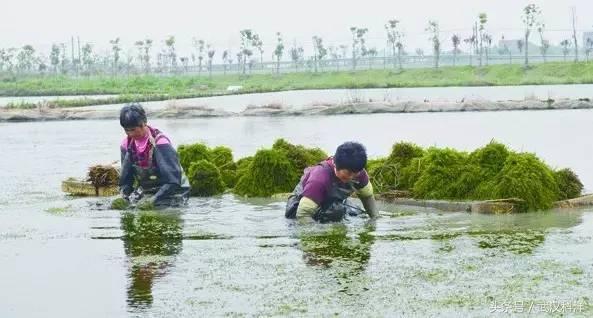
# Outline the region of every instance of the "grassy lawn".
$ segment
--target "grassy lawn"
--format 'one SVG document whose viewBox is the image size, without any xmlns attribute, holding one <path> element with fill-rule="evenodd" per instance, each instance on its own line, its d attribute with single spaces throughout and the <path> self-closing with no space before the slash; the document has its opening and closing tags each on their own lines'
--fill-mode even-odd
<svg viewBox="0 0 593 318">
<path fill-rule="evenodd" d="M 555 63 L 536 64 L 525 70 L 521 65 L 493 65 L 480 68 L 467 66 L 417 69 L 405 69 L 401 72 L 393 70 L 379 70 L 343 71 L 339 72 L 329 71 L 316 73 L 306 72 L 285 73 L 278 76 L 270 74 L 256 74 L 244 77 L 235 74 L 223 75 L 215 75 L 210 79 L 206 76 L 185 75 L 171 76 L 140 75 L 111 77 L 107 76 L 97 76 L 76 78 L 67 76 L 41 76 L 21 78 L 17 80 L 0 76 L 0 96 L 34 96 L 100 94 L 116 94 L 124 96 L 101 101 L 91 98 L 69 101 L 60 100 L 56 106 L 68 107 L 134 101 L 162 100 L 172 98 L 186 98 L 227 94 L 226 89 L 229 85 L 243 85 L 242 93 L 248 93 L 311 89 L 418 87 L 523 85 L 562 84 L 576 84 L 593 83 L 593 63 L 570 63 L 554 62 Z"/>
</svg>

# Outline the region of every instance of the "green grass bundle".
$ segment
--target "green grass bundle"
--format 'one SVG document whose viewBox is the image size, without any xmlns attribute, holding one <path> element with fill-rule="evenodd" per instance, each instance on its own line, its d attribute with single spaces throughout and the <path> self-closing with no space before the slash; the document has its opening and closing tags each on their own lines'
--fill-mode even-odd
<svg viewBox="0 0 593 318">
<path fill-rule="evenodd" d="M 574 198 L 579 197 L 582 193 L 583 189 L 583 185 L 576 174 L 570 169 L 566 168 L 566 169 L 559 170 L 554 172 L 554 176 L 558 185 L 559 192 L 558 196 L 558 200 L 565 200 Z"/>
<path fill-rule="evenodd" d="M 294 174 L 300 176 L 303 172 L 306 167 L 314 165 L 322 161 L 329 156 L 322 150 L 318 148 L 307 148 L 301 145 L 296 145 L 289 143 L 283 139 L 279 139 L 275 141 L 271 149 L 283 152 L 294 167 Z"/>
<path fill-rule="evenodd" d="M 267 197 L 273 194 L 288 192 L 292 191 L 299 177 L 295 173 L 293 165 L 286 156 L 284 152 L 276 150 L 264 149 L 257 152 L 246 170 L 239 180 L 235 188 L 236 193 L 244 196 L 253 197 Z"/>
<path fill-rule="evenodd" d="M 412 188 L 415 197 L 423 199 L 459 199 L 463 198 L 465 185 L 458 178 L 467 170 L 468 158 L 468 154 L 449 148 L 440 149 L 438 148 L 429 148 L 423 158 L 421 164 L 423 165 L 422 172 Z"/>
<path fill-rule="evenodd" d="M 96 165 L 89 168 L 88 176 L 87 180 L 91 182 L 95 187 L 102 187 L 117 186 L 119 183 L 119 174 L 116 168 L 112 166 L 108 165 Z"/>
<path fill-rule="evenodd" d="M 420 147 L 412 143 L 404 142 L 400 142 L 393 145 L 390 155 L 384 160 L 382 165 L 367 170 L 373 181 L 373 186 L 379 191 L 402 190 L 409 190 L 413 186 L 415 179 L 411 176 L 415 173 L 413 169 L 407 169 L 414 159 L 421 158 L 424 154 L 424 150 Z"/>
<path fill-rule="evenodd" d="M 527 153 L 510 153 L 500 173 L 495 177 L 492 191 L 495 198 L 519 198 L 525 200 L 529 210 L 538 210 L 549 209 L 558 198 L 558 186 L 553 172 L 549 167 L 533 154 Z"/>
<path fill-rule="evenodd" d="M 188 176 L 191 187 L 191 195 L 196 196 L 205 197 L 220 194 L 224 192 L 225 186 L 219 170 L 213 163 L 205 160 L 199 160 L 199 161 L 192 163 L 189 169 Z"/>
<path fill-rule="evenodd" d="M 191 164 L 200 160 L 204 160 L 211 161 L 210 150 L 205 144 L 201 143 L 194 143 L 196 144 L 184 145 L 180 145 L 177 150 L 179 155 L 180 163 L 185 172 L 188 173 L 190 168 Z"/>
</svg>

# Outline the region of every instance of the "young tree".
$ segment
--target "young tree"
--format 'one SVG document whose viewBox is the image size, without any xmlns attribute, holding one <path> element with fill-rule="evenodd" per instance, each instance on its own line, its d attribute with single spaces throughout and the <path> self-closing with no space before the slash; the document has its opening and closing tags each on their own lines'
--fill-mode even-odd
<svg viewBox="0 0 593 318">
<path fill-rule="evenodd" d="M 439 36 L 440 32 L 438 22 L 430 20 L 428 24 L 426 31 L 430 33 L 430 37 L 429 39 L 432 43 L 434 57 L 435 67 L 437 70 L 439 66 L 440 52 L 440 41 Z"/>
<path fill-rule="evenodd" d="M 212 46 L 208 45 L 207 53 L 208 57 L 208 65 L 209 77 L 211 80 L 212 74 L 212 64 L 213 58 L 215 54 L 215 50 L 211 49 L 211 47 Z"/>
<path fill-rule="evenodd" d="M 356 69 L 357 59 L 357 54 L 360 49 L 361 52 L 365 50 L 366 50 L 365 45 L 365 36 L 369 29 L 365 28 L 351 27 L 350 30 L 352 34 L 353 38 L 352 39 L 352 66 L 354 71 Z M 360 44 L 360 48 L 359 47 Z"/>
<path fill-rule="evenodd" d="M 591 53 L 593 50 L 593 41 L 591 38 L 587 38 L 585 43 L 585 47 L 586 61 L 589 62 L 589 57 Z"/>
<path fill-rule="evenodd" d="M 572 45 L 571 41 L 567 39 L 563 40 L 560 44 L 563 48 L 564 63 L 565 61 L 566 63 L 566 58 L 570 51 L 570 49 Z"/>
<path fill-rule="evenodd" d="M 499 52 L 502 56 L 504 54 L 508 54 L 509 58 L 509 64 L 512 64 L 512 53 L 505 40 L 504 34 L 503 36 L 502 34 L 501 41 L 501 42 L 503 46 L 500 50 L 499 48 Z"/>
<path fill-rule="evenodd" d="M 240 51 L 236 54 L 237 60 L 237 72 L 240 73 L 241 73 L 241 67 L 243 60 L 243 55 L 242 51 Z"/>
<path fill-rule="evenodd" d="M 229 52 L 228 50 L 224 50 L 222 54 L 222 59 L 223 65 L 224 75 L 226 75 L 227 68 L 227 64 L 229 60 Z"/>
<path fill-rule="evenodd" d="M 35 60 L 36 60 L 35 62 L 38 66 L 37 70 L 40 74 L 45 75 L 45 73 L 47 70 L 47 63 L 46 58 L 42 56 L 38 56 Z"/>
<path fill-rule="evenodd" d="M 521 40 L 517 40 L 516 45 L 517 43 L 517 48 L 520 54 L 522 54 L 524 46 L 525 46 L 524 41 L 520 39 Z"/>
<path fill-rule="evenodd" d="M 295 72 L 298 72 L 298 66 L 301 62 L 303 60 L 304 50 L 302 47 L 297 47 L 296 44 L 290 50 L 291 59 L 293 63 L 295 68 Z"/>
<path fill-rule="evenodd" d="M 549 43 L 548 41 L 544 39 L 544 34 L 545 24 L 541 23 L 540 22 L 537 29 L 540 36 L 540 52 L 542 56 L 544 63 L 546 63 L 546 58 L 547 52 L 549 48 Z"/>
<path fill-rule="evenodd" d="M 484 33 L 483 36 L 483 41 L 485 44 L 485 48 L 484 48 L 486 60 L 486 63 L 484 64 L 488 65 L 489 63 L 489 55 L 492 44 L 492 37 L 490 34 Z"/>
<path fill-rule="evenodd" d="M 151 64 L 150 60 L 151 56 L 150 57 L 150 52 L 153 42 L 152 40 L 148 38 L 144 40 L 144 45 L 143 49 L 144 51 L 143 62 L 145 70 L 146 73 L 150 73 L 151 69 Z"/>
<path fill-rule="evenodd" d="M 277 39 L 276 46 L 274 51 L 273 54 L 276 59 L 276 74 L 279 75 L 280 63 L 281 60 L 283 55 L 284 47 L 283 40 L 280 32 L 276 32 Z"/>
<path fill-rule="evenodd" d="M 177 56 L 175 47 L 175 43 L 176 41 L 174 36 L 170 36 L 165 40 L 165 44 L 167 48 L 167 53 L 170 64 L 170 69 L 173 73 L 177 71 Z"/>
<path fill-rule="evenodd" d="M 33 67 L 33 65 L 35 61 L 35 49 L 30 45 L 26 45 L 21 48 L 16 57 L 17 61 L 17 70 L 20 72 L 30 72 Z"/>
<path fill-rule="evenodd" d="M 344 59 L 347 57 L 347 53 L 349 46 L 345 44 L 343 44 L 339 46 L 339 48 L 341 52 L 341 58 Z"/>
<path fill-rule="evenodd" d="M 366 49 L 366 54 L 365 54 L 368 58 L 369 65 L 369 69 L 372 69 L 372 62 L 374 58 L 378 55 L 378 52 L 376 48 L 371 48 L 367 50 Z"/>
<path fill-rule="evenodd" d="M 528 4 L 523 10 L 523 18 L 522 18 L 525 29 L 525 38 L 524 42 L 525 46 L 525 67 L 528 67 L 528 58 L 529 38 L 532 28 L 536 27 L 539 23 L 541 11 L 535 4 Z"/>
<path fill-rule="evenodd" d="M 6 57 L 6 50 L 4 49 L 0 49 L 0 72 L 2 72 L 6 63 L 5 59 Z"/>
<path fill-rule="evenodd" d="M 0 49 L 0 71 L 4 71 L 5 66 L 8 66 L 9 60 L 8 55 L 8 51 L 5 49 Z"/>
<path fill-rule="evenodd" d="M 60 64 L 61 72 L 65 75 L 68 71 L 69 62 L 66 55 L 66 45 L 65 43 L 61 43 L 60 46 Z"/>
<path fill-rule="evenodd" d="M 196 54 L 192 54 L 192 58 L 195 68 L 195 58 L 197 54 L 198 64 L 198 76 L 201 76 L 202 66 L 202 65 L 204 58 L 204 48 L 205 44 L 204 40 L 193 37 L 192 40 L 192 46 L 194 47 L 195 53 Z"/>
<path fill-rule="evenodd" d="M 119 53 L 121 51 L 121 47 L 119 43 L 119 38 L 115 38 L 115 39 L 109 41 L 109 44 L 111 44 L 111 49 L 113 64 L 113 73 L 115 76 L 119 68 L 119 64 L 118 66 L 120 56 Z"/>
<path fill-rule="evenodd" d="M 327 49 L 324 47 L 322 38 L 318 36 L 313 36 L 314 58 L 314 68 L 316 73 L 318 69 L 318 65 L 321 69 L 322 68 L 322 64 L 321 62 L 323 59 L 327 54 Z"/>
<path fill-rule="evenodd" d="M 17 48 L 7 48 L 9 49 L 4 49 L 0 51 L 0 64 L 1 62 L 3 69 L 5 65 L 6 66 L 6 70 L 11 73 L 12 73 L 15 65 L 14 60 L 15 55 L 17 50 L 15 49 Z"/>
<path fill-rule="evenodd" d="M 454 67 L 456 65 L 457 55 L 459 52 L 460 39 L 458 35 L 457 34 L 453 34 L 453 35 L 451 38 L 452 43 L 453 47 L 454 63 L 453 62 Z"/>
<path fill-rule="evenodd" d="M 90 43 L 86 43 L 82 48 L 82 59 L 83 73 L 89 76 L 92 72 L 92 68 L 95 61 L 95 57 L 93 52 L 93 48 L 91 44 Z"/>
<path fill-rule="evenodd" d="M 161 50 L 162 51 L 157 54 L 157 67 L 156 71 L 160 73 L 164 71 L 165 59 L 165 53 Z"/>
<path fill-rule="evenodd" d="M 58 73 L 58 69 L 60 62 L 60 47 L 56 44 L 52 44 L 52 47 L 51 47 L 49 59 L 53 69 L 53 72 L 57 74 Z"/>
<path fill-rule="evenodd" d="M 591 53 L 592 51 L 593 53 L 593 41 L 591 38 L 587 38 L 585 42 L 585 49 L 586 57 L 586 61 L 589 62 L 589 57 Z"/>
<path fill-rule="evenodd" d="M 574 51 L 575 57 L 574 61 L 577 62 L 578 62 L 578 44 L 576 32 L 576 9 L 577 8 L 573 7 L 571 9 L 573 35 Z"/>
<path fill-rule="evenodd" d="M 424 50 L 421 48 L 417 48 L 415 51 L 416 56 L 418 56 L 422 62 L 424 59 Z"/>
<path fill-rule="evenodd" d="M 131 68 L 132 70 L 134 58 L 133 49 L 128 49 L 126 56 L 125 54 L 126 60 L 125 68 L 127 77 L 129 75 Z"/>
<path fill-rule="evenodd" d="M 401 59 L 401 54 L 403 50 L 403 32 L 399 31 L 398 25 L 401 21 L 394 19 L 388 21 L 388 23 L 384 26 L 387 32 L 388 37 L 388 41 L 391 46 L 393 59 L 393 68 L 396 68 L 395 59 L 396 55 L 397 55 L 397 59 L 399 66 L 400 71 L 403 69 Z M 397 54 L 396 53 L 397 48 Z"/>
<path fill-rule="evenodd" d="M 183 70 L 183 72 L 187 73 L 188 72 L 189 62 L 189 57 L 184 56 L 180 56 L 179 59 L 181 63 Z"/>
<path fill-rule="evenodd" d="M 486 35 L 485 26 L 487 22 L 487 14 L 485 13 L 480 13 L 479 16 L 479 30 L 478 28 L 479 36 L 478 35 L 479 43 L 479 66 L 481 67 L 483 64 L 483 59 L 485 36 Z"/>
<path fill-rule="evenodd" d="M 469 47 L 469 65 L 472 66 L 473 66 L 473 54 L 475 50 L 476 49 L 474 49 L 477 42 L 477 38 L 475 34 L 471 34 L 473 35 L 469 37 L 465 39 L 464 38 L 464 43 L 466 43 Z"/>
<path fill-rule="evenodd" d="M 119 68 L 118 65 L 120 58 L 120 53 L 121 49 L 120 44 L 120 39 L 119 37 L 117 38 L 109 41 L 111 45 L 112 54 L 113 62 L 113 74 L 115 75 L 118 71 Z"/>
<path fill-rule="evenodd" d="M 232 68 L 233 60 L 230 53 L 229 54 L 229 58 L 227 59 L 229 67 L 229 70 L 233 69 Z"/>
<path fill-rule="evenodd" d="M 253 54 L 252 48 L 254 40 L 255 33 L 250 29 L 245 29 L 240 31 L 241 39 L 241 50 L 243 61 L 242 60 L 243 70 L 243 75 L 246 75 L 246 67 L 249 62 L 249 70 L 253 64 L 251 61 L 251 57 Z"/>
<path fill-rule="evenodd" d="M 260 55 L 260 65 L 263 70 L 263 55 L 264 51 L 263 46 L 263 42 L 260 37 L 259 35 L 254 33 L 253 35 L 252 46 L 255 47 L 259 51 Z"/>
<path fill-rule="evenodd" d="M 138 52 L 137 53 L 137 58 L 139 67 L 142 68 L 144 67 L 144 42 L 143 40 L 139 40 L 135 42 L 134 43 L 134 47 L 135 45 Z"/>
<path fill-rule="evenodd" d="M 339 60 L 341 57 L 338 48 L 337 49 L 334 45 L 328 47 L 329 55 L 330 57 L 333 61 L 333 65 L 337 66 L 336 67 L 336 71 L 339 71 Z"/>
</svg>

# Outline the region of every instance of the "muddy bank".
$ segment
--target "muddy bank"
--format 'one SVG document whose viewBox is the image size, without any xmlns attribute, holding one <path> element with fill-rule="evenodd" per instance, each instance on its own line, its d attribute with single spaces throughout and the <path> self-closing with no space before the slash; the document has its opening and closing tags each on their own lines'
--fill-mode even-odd
<svg viewBox="0 0 593 318">
<path fill-rule="evenodd" d="M 14 122 L 37 121 L 66 120 L 90 120 L 115 119 L 119 118 L 119 109 L 101 109 L 101 105 L 92 107 L 85 107 L 84 109 L 68 108 L 45 108 L 41 107 L 36 109 L 28 110 L 0 109 L 0 122 Z M 182 107 L 168 107 L 161 109 L 147 109 L 147 115 L 151 118 L 175 118 L 179 119 L 190 118 L 218 117 L 233 116 L 234 114 L 230 112 L 199 106 L 186 106 Z"/>
<path fill-rule="evenodd" d="M 252 116 L 304 116 L 354 114 L 441 112 L 466 112 L 489 111 L 533 110 L 593 109 L 593 102 L 589 99 L 537 100 L 533 99 L 519 100 L 494 101 L 479 99 L 456 101 L 395 101 L 328 103 L 315 103 L 302 106 L 289 106 L 278 103 L 262 105 L 249 105 L 244 110 L 236 112 L 213 108 L 206 105 L 195 105 L 193 101 L 169 101 L 161 107 L 147 107 L 147 111 L 150 118 L 171 118 L 182 119 L 208 117 Z M 0 122 L 61 120 L 115 119 L 119 117 L 118 107 L 110 107 L 98 106 L 79 108 L 50 108 L 41 106 L 36 109 L 0 109 Z"/>
</svg>

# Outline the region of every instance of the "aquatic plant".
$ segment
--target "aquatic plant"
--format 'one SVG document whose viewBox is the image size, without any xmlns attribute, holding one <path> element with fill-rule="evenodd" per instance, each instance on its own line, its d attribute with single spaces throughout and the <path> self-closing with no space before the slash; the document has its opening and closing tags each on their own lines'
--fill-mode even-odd
<svg viewBox="0 0 593 318">
<path fill-rule="evenodd" d="M 120 197 L 115 199 L 111 202 L 111 209 L 116 210 L 126 210 L 129 206 L 129 201 L 124 199 Z"/>
<path fill-rule="evenodd" d="M 478 247 L 485 249 L 493 249 L 495 248 L 508 251 L 517 254 L 528 254 L 532 253 L 534 249 L 541 245 L 545 241 L 545 236 L 543 232 L 534 230 L 526 229 L 528 230 L 516 230 L 494 231 L 470 231 L 468 234 L 477 238 Z"/>
<path fill-rule="evenodd" d="M 229 166 L 233 166 L 234 164 L 232 151 L 230 148 L 223 146 L 218 146 L 210 150 L 210 154 L 211 162 L 217 166 L 218 168 Z"/>
<path fill-rule="evenodd" d="M 422 172 L 412 188 L 413 193 L 415 197 L 423 199 L 460 199 L 464 197 L 465 186 L 462 181 L 456 182 L 461 175 L 466 171 L 468 154 L 449 148 L 440 149 L 432 147 L 428 149 L 422 160 L 423 167 Z"/>
<path fill-rule="evenodd" d="M 277 139 L 273 145 L 272 149 L 283 152 L 294 167 L 294 175 L 300 176 L 305 168 L 316 164 L 329 157 L 324 151 L 319 148 L 307 148 L 301 145 L 295 145 L 290 143 L 283 139 Z M 298 183 L 298 179 L 294 181 Z"/>
<path fill-rule="evenodd" d="M 220 146 L 211 149 L 203 143 L 195 143 L 197 144 L 186 145 L 182 145 L 178 147 L 180 162 L 184 170 L 189 173 L 189 170 L 192 164 L 201 160 L 205 160 L 215 165 L 219 170 L 219 172 L 225 185 L 230 188 L 234 187 L 237 179 L 236 167 L 237 167 L 233 160 L 232 150 L 228 147 Z"/>
<path fill-rule="evenodd" d="M 583 185 L 577 175 L 570 169 L 566 168 L 554 172 L 554 176 L 556 181 L 558 185 L 558 200 L 563 200 L 570 199 L 578 197 L 582 194 L 583 189 Z"/>
<path fill-rule="evenodd" d="M 152 211 L 156 210 L 156 208 L 153 200 L 149 197 L 144 197 L 139 201 L 137 202 L 136 207 L 138 210 L 143 211 Z"/>
<path fill-rule="evenodd" d="M 89 181 L 96 187 L 102 187 L 117 186 L 119 182 L 119 173 L 116 168 L 110 165 L 96 165 L 89 168 L 87 181 Z"/>
<path fill-rule="evenodd" d="M 191 164 L 200 160 L 204 160 L 211 161 L 210 150 L 206 145 L 202 143 L 194 143 L 196 144 L 184 145 L 180 145 L 177 150 L 179 157 L 181 165 L 185 172 L 189 172 Z"/>
<path fill-rule="evenodd" d="M 271 149 L 262 149 L 257 152 L 249 165 L 248 169 L 244 170 L 235 188 L 236 193 L 244 196 L 253 197 L 266 197 L 276 193 L 290 192 L 294 187 L 298 178 L 295 172 L 294 166 L 286 156 L 285 152 Z"/>
<path fill-rule="evenodd" d="M 558 197 L 558 186 L 552 170 L 538 158 L 534 154 L 526 153 L 510 153 L 503 168 L 495 178 L 492 191 L 495 198 L 517 198 L 525 200 L 529 210 L 533 210 L 550 209 Z"/>
<path fill-rule="evenodd" d="M 236 163 L 237 168 L 236 171 L 236 177 L 238 181 L 247 171 L 248 171 L 250 166 L 253 161 L 253 156 L 248 156 L 250 157 L 246 157 L 239 159 Z"/>
<path fill-rule="evenodd" d="M 219 146 L 210 150 L 210 154 L 211 162 L 218 167 L 225 185 L 229 188 L 233 188 L 235 186 L 237 179 L 237 164 L 233 160 L 233 156 L 232 151 L 229 147 Z"/>
<path fill-rule="evenodd" d="M 160 255 L 164 256 L 177 254 L 181 250 L 182 236 L 182 221 L 178 215 L 152 211 L 141 211 L 136 213 L 128 212 L 121 213 L 121 228 L 123 231 L 124 248 L 127 255 L 135 256 L 146 255 Z"/>
<path fill-rule="evenodd" d="M 191 195 L 204 197 L 205 196 L 210 196 L 219 194 L 224 192 L 225 187 L 219 169 L 212 163 L 206 160 L 201 160 L 192 163 L 188 171 L 188 177 L 191 187 Z"/>
<path fill-rule="evenodd" d="M 409 190 L 413 185 L 410 181 L 414 170 L 410 169 L 406 171 L 407 168 L 415 158 L 419 158 L 423 156 L 424 150 L 420 147 L 412 143 L 404 142 L 400 142 L 393 145 L 390 155 L 385 159 L 380 159 L 367 163 L 367 171 L 371 177 L 374 188 L 379 192 L 383 192 L 391 190 Z"/>
<path fill-rule="evenodd" d="M 392 146 L 391 152 L 386 161 L 393 163 L 397 163 L 404 167 L 409 165 L 412 159 L 424 156 L 424 152 L 423 148 L 413 143 L 405 142 L 398 142 Z"/>
<path fill-rule="evenodd" d="M 505 145 L 502 144 L 495 141 L 491 141 L 490 143 L 483 147 L 476 150 L 470 154 L 469 159 L 471 163 L 476 164 L 482 169 L 482 173 L 484 178 L 491 178 L 497 175 L 501 171 L 510 152 Z"/>
<path fill-rule="evenodd" d="M 370 250 L 376 238 L 370 233 L 375 229 L 371 226 L 363 228 L 355 237 L 348 235 L 348 228 L 343 224 L 333 224 L 328 228 L 321 231 L 304 231 L 299 233 L 299 238 L 301 242 L 301 246 L 307 262 L 309 265 L 324 266 L 331 266 L 333 262 L 339 262 L 340 266 L 345 266 L 345 269 L 349 269 L 356 272 L 360 270 L 364 269 L 370 258 Z"/>
</svg>

